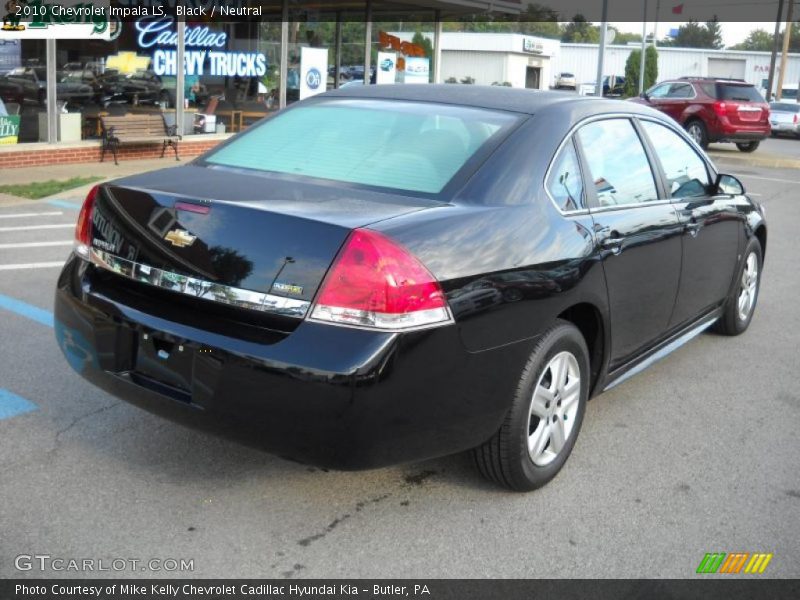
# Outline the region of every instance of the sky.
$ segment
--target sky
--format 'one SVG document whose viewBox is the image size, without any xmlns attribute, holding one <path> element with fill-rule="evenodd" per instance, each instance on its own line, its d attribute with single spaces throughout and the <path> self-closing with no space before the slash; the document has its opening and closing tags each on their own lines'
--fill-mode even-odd
<svg viewBox="0 0 800 600">
<path fill-rule="evenodd" d="M 723 37 L 723 41 L 726 47 L 734 45 L 744 40 L 752 30 L 760 28 L 770 32 L 774 31 L 775 22 L 720 22 Z M 610 22 L 609 24 L 621 31 L 641 34 L 642 30 L 642 22 Z M 678 28 L 684 23 L 678 22 L 659 22 L 658 27 L 658 38 L 661 39 L 668 33 L 670 29 Z M 648 26 L 648 34 L 653 31 L 654 23 L 649 21 Z"/>
</svg>

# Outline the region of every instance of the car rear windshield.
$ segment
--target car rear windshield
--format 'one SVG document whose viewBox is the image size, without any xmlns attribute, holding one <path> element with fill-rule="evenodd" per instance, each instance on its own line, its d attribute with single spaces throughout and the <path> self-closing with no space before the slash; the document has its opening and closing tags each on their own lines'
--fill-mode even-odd
<svg viewBox="0 0 800 600">
<path fill-rule="evenodd" d="M 785 112 L 796 113 L 800 112 L 800 104 L 796 103 L 771 103 L 769 108 L 773 111 L 780 111 Z"/>
<path fill-rule="evenodd" d="M 716 98 L 720 100 L 764 103 L 765 100 L 754 86 L 722 83 L 717 83 L 716 88 Z"/>
<path fill-rule="evenodd" d="M 379 100 L 341 99 L 301 105 L 273 116 L 205 157 L 206 163 L 413 192 L 437 195 L 469 160 L 515 124 L 519 117 L 513 114 L 481 109 L 434 104 Z"/>
</svg>

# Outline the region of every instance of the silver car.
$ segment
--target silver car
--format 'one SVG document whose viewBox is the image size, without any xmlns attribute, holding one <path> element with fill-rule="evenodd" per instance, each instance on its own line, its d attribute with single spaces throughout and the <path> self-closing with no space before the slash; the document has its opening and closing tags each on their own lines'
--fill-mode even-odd
<svg viewBox="0 0 800 600">
<path fill-rule="evenodd" d="M 566 72 L 561 72 L 556 81 L 556 88 L 559 89 L 565 88 L 576 89 L 576 78 L 574 74 Z"/>
<path fill-rule="evenodd" d="M 788 134 L 796 137 L 800 137 L 800 105 L 796 102 L 772 102 L 770 105 L 770 115 L 771 133 L 773 137 L 779 134 Z"/>
</svg>

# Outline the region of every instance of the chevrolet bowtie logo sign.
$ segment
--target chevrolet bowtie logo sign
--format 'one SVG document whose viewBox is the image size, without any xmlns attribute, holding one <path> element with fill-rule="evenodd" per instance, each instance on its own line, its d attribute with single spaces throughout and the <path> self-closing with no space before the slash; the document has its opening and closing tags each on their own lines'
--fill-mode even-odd
<svg viewBox="0 0 800 600">
<path fill-rule="evenodd" d="M 165 240 L 169 242 L 174 246 L 181 248 L 191 246 L 197 238 L 187 231 L 180 229 L 175 229 L 168 232 L 164 237 Z"/>
</svg>

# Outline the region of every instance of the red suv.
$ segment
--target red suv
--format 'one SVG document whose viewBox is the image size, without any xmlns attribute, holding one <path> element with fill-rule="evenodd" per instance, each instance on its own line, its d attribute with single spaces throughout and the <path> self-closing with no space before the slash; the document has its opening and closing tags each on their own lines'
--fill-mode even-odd
<svg viewBox="0 0 800 600">
<path fill-rule="evenodd" d="M 633 101 L 649 105 L 669 115 L 684 127 L 693 139 L 704 149 L 710 142 L 734 142 L 742 152 L 753 152 L 761 141 L 770 135 L 769 106 L 754 86 L 741 80 L 689 77 L 679 79 L 658 83 Z"/>
</svg>

